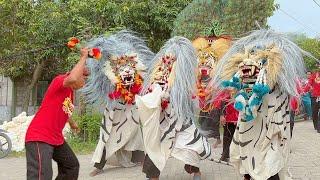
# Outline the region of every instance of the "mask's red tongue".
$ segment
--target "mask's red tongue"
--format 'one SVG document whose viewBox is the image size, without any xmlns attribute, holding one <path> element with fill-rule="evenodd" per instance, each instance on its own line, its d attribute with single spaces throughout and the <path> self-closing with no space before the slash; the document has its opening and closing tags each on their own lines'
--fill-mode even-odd
<svg viewBox="0 0 320 180">
<path fill-rule="evenodd" d="M 208 75 L 207 72 L 207 70 L 205 69 L 201 69 L 201 74 L 204 75 Z"/>
</svg>

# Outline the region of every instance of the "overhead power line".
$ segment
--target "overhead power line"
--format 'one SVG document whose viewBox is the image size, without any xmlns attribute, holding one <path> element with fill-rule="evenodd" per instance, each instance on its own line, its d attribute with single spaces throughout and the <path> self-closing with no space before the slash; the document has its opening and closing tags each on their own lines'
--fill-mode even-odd
<svg viewBox="0 0 320 180">
<path fill-rule="evenodd" d="M 320 3 L 319 3 L 315 0 L 313 0 L 314 3 L 319 7 L 320 7 Z"/>
<path fill-rule="evenodd" d="M 316 34 L 320 34 L 320 33 L 308 26 L 303 23 L 296 18 L 285 11 L 283 9 L 279 8 L 279 10 L 295 21 L 295 22 L 299 24 L 305 28 L 315 33 Z"/>
</svg>

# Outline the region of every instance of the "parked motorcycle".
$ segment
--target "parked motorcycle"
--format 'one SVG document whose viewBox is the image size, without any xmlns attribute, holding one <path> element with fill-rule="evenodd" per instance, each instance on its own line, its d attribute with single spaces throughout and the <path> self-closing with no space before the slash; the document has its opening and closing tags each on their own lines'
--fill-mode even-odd
<svg viewBox="0 0 320 180">
<path fill-rule="evenodd" d="M 9 155 L 11 151 L 12 147 L 12 143 L 10 137 L 6 134 L 7 132 L 3 130 L 0 129 L 0 159 L 5 157 Z"/>
</svg>

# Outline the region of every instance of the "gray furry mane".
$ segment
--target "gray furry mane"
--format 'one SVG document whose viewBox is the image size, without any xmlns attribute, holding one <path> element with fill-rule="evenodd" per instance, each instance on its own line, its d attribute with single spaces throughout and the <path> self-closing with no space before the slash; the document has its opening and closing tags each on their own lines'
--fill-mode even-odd
<svg viewBox="0 0 320 180">
<path fill-rule="evenodd" d="M 113 100 L 109 99 L 108 94 L 112 92 L 115 87 L 105 74 L 104 69 L 105 62 L 109 61 L 111 56 L 119 56 L 132 53 L 136 53 L 140 61 L 148 68 L 149 61 L 154 57 L 154 53 L 148 48 L 144 40 L 138 37 L 135 32 L 130 31 L 126 30 L 122 30 L 108 37 L 101 36 L 90 40 L 87 44 L 88 47 L 95 47 L 100 49 L 102 53 L 102 58 L 98 61 L 94 59 L 88 58 L 86 64 L 91 74 L 89 75 L 85 85 L 81 90 L 85 97 L 86 102 L 89 104 L 107 106 L 112 106 Z"/>
<path fill-rule="evenodd" d="M 223 57 L 218 63 L 215 70 L 216 74 L 215 75 L 209 84 L 209 87 L 216 89 L 218 89 L 222 82 L 222 81 L 227 80 L 220 76 L 225 69 L 225 66 L 232 56 L 238 53 L 244 52 L 245 48 L 251 48 L 255 46 L 266 46 L 275 45 L 280 50 L 282 57 L 282 66 L 280 71 L 277 77 L 277 85 L 280 89 L 283 92 L 293 96 L 299 97 L 299 93 L 297 91 L 297 85 L 296 81 L 299 79 L 304 79 L 306 75 L 306 71 L 304 63 L 303 56 L 307 56 L 312 57 L 311 54 L 303 50 L 299 47 L 293 42 L 285 35 L 280 33 L 275 32 L 272 30 L 260 29 L 262 30 L 257 30 L 246 36 L 237 40 Z"/>
<path fill-rule="evenodd" d="M 148 72 L 148 76 L 146 77 L 142 94 L 148 93 L 148 87 L 150 87 L 151 83 L 152 74 L 155 68 L 161 57 L 167 54 L 173 54 L 176 58 L 176 64 L 174 68 L 170 73 L 174 73 L 175 77 L 171 88 L 169 93 L 170 95 L 170 105 L 173 110 L 178 117 L 178 121 L 185 123 L 191 123 L 191 121 L 195 121 L 195 117 L 197 105 L 197 101 L 193 100 L 192 97 L 193 93 L 196 92 L 196 75 L 195 71 L 197 66 L 197 58 L 195 50 L 189 40 L 183 37 L 176 36 L 168 40 L 152 60 L 152 64 Z"/>
</svg>

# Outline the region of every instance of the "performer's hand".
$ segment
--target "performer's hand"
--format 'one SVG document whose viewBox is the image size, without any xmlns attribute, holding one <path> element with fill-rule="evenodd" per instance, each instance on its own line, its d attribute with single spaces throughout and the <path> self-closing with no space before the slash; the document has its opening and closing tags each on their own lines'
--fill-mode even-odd
<svg viewBox="0 0 320 180">
<path fill-rule="evenodd" d="M 81 59 L 87 59 L 89 54 L 89 49 L 87 48 L 83 48 L 80 50 L 81 54 Z"/>
<path fill-rule="evenodd" d="M 78 134 L 80 131 L 80 129 L 77 123 L 70 118 L 69 121 L 70 128 L 71 128 L 74 133 Z"/>
<path fill-rule="evenodd" d="M 77 124 L 76 122 L 73 126 L 71 126 L 72 131 L 76 134 L 80 133 L 80 129 Z"/>
<path fill-rule="evenodd" d="M 220 116 L 220 124 L 224 126 L 226 125 L 226 120 L 224 116 Z"/>
</svg>

